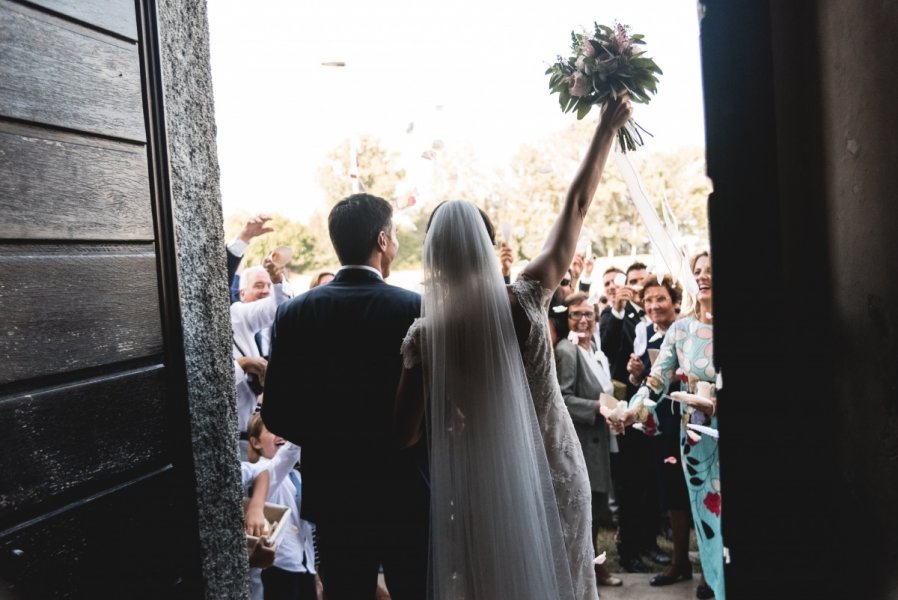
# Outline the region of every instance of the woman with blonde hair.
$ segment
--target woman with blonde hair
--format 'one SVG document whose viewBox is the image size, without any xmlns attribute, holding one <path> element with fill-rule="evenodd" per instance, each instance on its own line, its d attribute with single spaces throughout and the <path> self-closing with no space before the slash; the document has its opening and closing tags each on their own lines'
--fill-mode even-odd
<svg viewBox="0 0 898 600">
<path fill-rule="evenodd" d="M 698 292 L 692 312 L 673 323 L 667 331 L 657 357 L 645 382 L 630 401 L 630 407 L 622 418 L 609 420 L 609 425 L 618 431 L 638 421 L 647 435 L 655 435 L 658 430 L 658 401 L 677 377 L 678 370 L 683 373 L 687 405 L 680 422 L 680 460 L 687 486 L 690 505 L 702 564 L 703 578 L 696 590 L 697 598 L 723 600 L 725 596 L 723 573 L 724 550 L 721 532 L 721 499 L 720 468 L 717 439 L 712 435 L 699 433 L 688 426 L 692 424 L 717 430 L 716 401 L 714 390 L 717 374 L 713 361 L 713 323 L 711 257 L 707 251 L 693 257 L 690 264 L 698 285 Z M 708 397 L 702 401 L 695 396 Z"/>
</svg>

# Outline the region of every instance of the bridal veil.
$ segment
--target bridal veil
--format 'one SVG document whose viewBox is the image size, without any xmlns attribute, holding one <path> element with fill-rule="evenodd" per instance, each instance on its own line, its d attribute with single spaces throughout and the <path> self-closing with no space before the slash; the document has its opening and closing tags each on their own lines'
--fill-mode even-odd
<svg viewBox="0 0 898 600">
<path fill-rule="evenodd" d="M 431 477 L 431 550 L 430 595 L 437 600 L 538 600 L 574 598 L 560 522 L 548 466 L 512 320 L 511 307 L 494 248 L 478 208 L 464 201 L 446 202 L 435 212 L 425 241 L 424 263 L 425 275 L 423 350 L 429 402 L 427 412 Z"/>
</svg>

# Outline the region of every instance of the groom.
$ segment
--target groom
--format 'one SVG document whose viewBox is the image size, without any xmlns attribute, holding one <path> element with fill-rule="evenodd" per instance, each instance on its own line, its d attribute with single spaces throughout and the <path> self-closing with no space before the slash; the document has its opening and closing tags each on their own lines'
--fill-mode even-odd
<svg viewBox="0 0 898 600">
<path fill-rule="evenodd" d="M 330 237 L 342 266 L 330 284 L 314 288 L 280 307 L 272 331 L 272 347 L 265 385 L 262 418 L 268 430 L 302 446 L 302 515 L 317 525 L 321 574 L 329 600 L 374 598 L 379 565 L 383 565 L 386 583 L 393 600 L 418 599 L 426 596 L 429 494 L 424 443 L 399 451 L 392 438 L 393 405 L 401 369 L 400 345 L 413 319 L 420 315 L 420 295 L 385 283 L 398 248 L 390 203 L 369 194 L 355 194 L 340 201 L 331 211 L 328 222 Z"/>
</svg>

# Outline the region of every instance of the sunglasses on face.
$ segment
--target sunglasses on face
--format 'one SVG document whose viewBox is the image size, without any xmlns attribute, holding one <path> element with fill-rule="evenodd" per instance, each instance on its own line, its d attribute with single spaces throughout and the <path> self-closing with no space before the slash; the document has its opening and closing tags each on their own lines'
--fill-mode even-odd
<svg viewBox="0 0 898 600">
<path fill-rule="evenodd" d="M 563 278 L 560 283 L 560 286 L 565 287 L 570 285 L 571 281 L 569 278 Z"/>
</svg>

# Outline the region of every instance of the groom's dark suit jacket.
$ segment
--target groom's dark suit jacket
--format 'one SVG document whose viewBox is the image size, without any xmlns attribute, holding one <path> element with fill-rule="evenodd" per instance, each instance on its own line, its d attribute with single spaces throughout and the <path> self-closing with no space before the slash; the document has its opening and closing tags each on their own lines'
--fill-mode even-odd
<svg viewBox="0 0 898 600">
<path fill-rule="evenodd" d="M 383 519 L 385 512 L 427 510 L 427 486 L 424 444 L 408 450 L 397 450 L 391 435 L 394 399 L 402 367 L 400 347 L 409 326 L 420 313 L 420 295 L 385 283 L 376 273 L 362 269 L 341 269 L 331 283 L 313 289 L 280 306 L 272 331 L 272 348 L 265 384 L 262 417 L 268 429 L 302 447 L 303 496 L 301 509 L 305 518 L 314 521 L 324 518 Z"/>
</svg>

